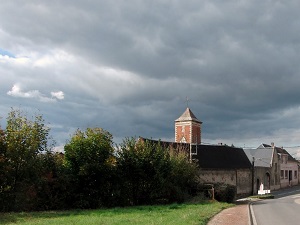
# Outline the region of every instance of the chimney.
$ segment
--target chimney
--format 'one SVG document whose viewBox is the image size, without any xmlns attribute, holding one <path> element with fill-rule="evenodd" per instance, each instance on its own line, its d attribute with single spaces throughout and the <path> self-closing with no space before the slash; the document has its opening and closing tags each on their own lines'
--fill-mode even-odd
<svg viewBox="0 0 300 225">
<path fill-rule="evenodd" d="M 273 141 L 272 143 L 271 141 L 271 147 L 274 147 L 275 146 Z"/>
</svg>

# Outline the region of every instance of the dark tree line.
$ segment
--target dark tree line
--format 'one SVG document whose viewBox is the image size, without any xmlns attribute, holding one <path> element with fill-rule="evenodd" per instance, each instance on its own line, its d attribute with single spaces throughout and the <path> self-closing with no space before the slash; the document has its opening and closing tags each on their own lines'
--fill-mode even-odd
<svg viewBox="0 0 300 225">
<path fill-rule="evenodd" d="M 49 135 L 49 130 L 40 114 L 30 119 L 19 110 L 12 109 L 7 118 L 7 125 L 4 130 L 0 129 L 0 211 L 44 210 L 81 208 L 93 208 L 177 202 L 181 202 L 190 194 L 195 182 L 197 170 L 195 164 L 189 162 L 186 152 L 182 149 L 175 149 L 163 147 L 160 143 L 154 143 L 147 141 L 141 142 L 133 138 L 126 138 L 121 145 L 115 146 L 113 142 L 113 136 L 107 131 L 100 128 L 89 128 L 84 131 L 77 130 L 66 144 L 64 150 L 64 154 L 52 152 L 53 142 Z"/>
</svg>

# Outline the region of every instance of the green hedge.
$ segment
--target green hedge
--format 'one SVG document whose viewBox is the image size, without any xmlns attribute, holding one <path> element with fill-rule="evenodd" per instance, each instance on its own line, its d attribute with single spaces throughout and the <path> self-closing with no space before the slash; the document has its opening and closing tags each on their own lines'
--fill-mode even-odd
<svg viewBox="0 0 300 225">
<path fill-rule="evenodd" d="M 222 183 L 216 183 L 218 184 L 214 184 L 215 196 L 215 198 L 217 201 L 224 202 L 232 203 L 234 200 L 236 196 L 236 186 Z"/>
</svg>

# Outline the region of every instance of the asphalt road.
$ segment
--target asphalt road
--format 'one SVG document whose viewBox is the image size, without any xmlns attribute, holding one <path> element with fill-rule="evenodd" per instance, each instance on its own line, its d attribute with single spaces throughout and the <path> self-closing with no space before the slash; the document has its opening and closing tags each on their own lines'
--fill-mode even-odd
<svg viewBox="0 0 300 225">
<path fill-rule="evenodd" d="M 253 203 L 250 207 L 254 225 L 300 225 L 300 186 L 294 187 L 272 193 L 275 197 L 275 199 L 265 200 Z"/>
</svg>

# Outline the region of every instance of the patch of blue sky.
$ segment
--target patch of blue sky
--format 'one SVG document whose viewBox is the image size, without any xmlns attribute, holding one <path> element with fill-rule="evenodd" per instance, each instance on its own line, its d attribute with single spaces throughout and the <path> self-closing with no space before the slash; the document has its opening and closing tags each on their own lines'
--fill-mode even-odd
<svg viewBox="0 0 300 225">
<path fill-rule="evenodd" d="M 15 58 L 15 55 L 10 52 L 0 48 L 0 55 L 11 57 L 11 58 Z"/>
</svg>

